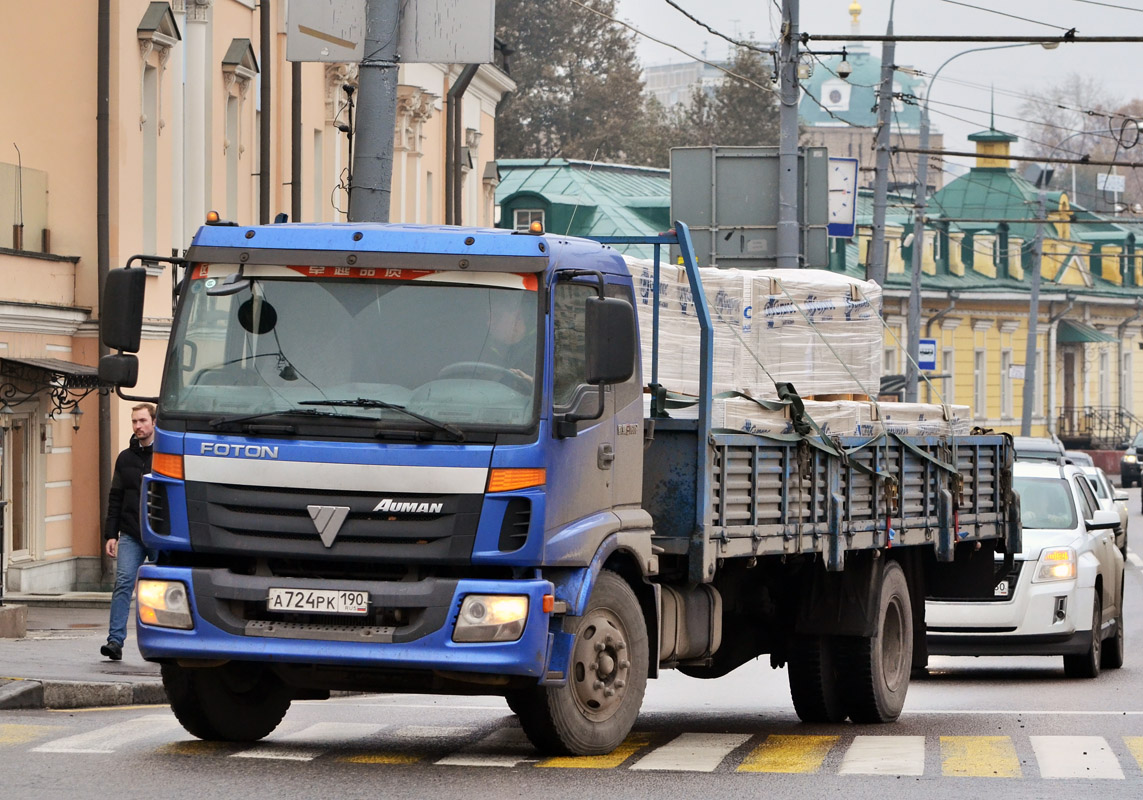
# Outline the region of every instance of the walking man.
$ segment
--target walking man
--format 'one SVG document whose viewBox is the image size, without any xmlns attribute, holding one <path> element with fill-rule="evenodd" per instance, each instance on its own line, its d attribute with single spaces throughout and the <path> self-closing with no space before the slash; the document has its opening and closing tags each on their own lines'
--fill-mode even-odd
<svg viewBox="0 0 1143 800">
<path fill-rule="evenodd" d="M 140 495 L 142 476 L 151 470 L 156 408 L 150 404 L 144 403 L 132 407 L 131 421 L 133 433 L 128 448 L 122 451 L 117 458 L 108 499 L 107 515 L 103 531 L 106 554 L 117 561 L 116 578 L 110 609 L 109 635 L 106 643 L 100 649 L 101 654 L 114 661 L 120 660 L 126 636 L 126 626 L 138 570 L 146 558 L 154 556 L 142 544 L 140 530 Z"/>
</svg>

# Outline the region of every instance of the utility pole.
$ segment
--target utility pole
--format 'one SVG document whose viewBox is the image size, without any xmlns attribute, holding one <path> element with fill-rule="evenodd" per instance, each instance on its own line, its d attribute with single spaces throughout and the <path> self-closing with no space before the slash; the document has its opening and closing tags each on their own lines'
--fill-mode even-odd
<svg viewBox="0 0 1143 800">
<path fill-rule="evenodd" d="M 354 179 L 350 192 L 348 220 L 387 222 L 389 218 L 393 161 L 393 139 L 396 111 L 397 77 L 397 34 L 401 2 L 397 0 L 367 0 L 365 54 L 360 64 L 358 98 L 358 125 L 352 171 Z"/>
<path fill-rule="evenodd" d="M 798 210 L 799 187 L 798 112 L 799 10 L 799 0 L 783 0 L 783 25 L 779 56 L 780 99 L 779 118 L 780 125 L 779 148 L 778 213 L 776 251 L 776 263 L 779 268 L 801 268 L 801 228 Z"/>
<path fill-rule="evenodd" d="M 887 264 L 885 235 L 890 149 L 890 128 L 893 92 L 893 81 L 895 61 L 895 39 L 886 38 L 883 44 L 881 76 L 878 98 L 878 127 L 875 145 L 876 153 L 872 233 L 867 266 L 866 277 L 883 286 L 886 280 Z M 893 2 L 891 6 L 886 36 L 893 37 Z"/>
<path fill-rule="evenodd" d="M 1037 223 L 1034 248 L 1033 269 L 1025 360 L 1021 431 L 1021 436 L 1031 436 L 1031 426 L 1034 409 L 1036 376 L 1036 337 L 1038 325 L 1039 300 L 1042 272 L 1043 238 L 1043 223 L 1046 213 L 1046 192 L 1042 189 L 1038 192 L 1037 213 Z"/>
<path fill-rule="evenodd" d="M 923 156 L 918 160 L 912 235 L 911 284 L 907 310 L 907 327 L 908 331 L 905 400 L 912 403 L 919 402 L 919 340 L 921 309 L 921 289 L 925 240 L 925 226 L 924 219 L 927 202 L 927 169 L 929 156 Z M 920 140 L 922 149 L 928 149 L 929 131 L 927 102 L 922 110 L 920 124 Z"/>
</svg>

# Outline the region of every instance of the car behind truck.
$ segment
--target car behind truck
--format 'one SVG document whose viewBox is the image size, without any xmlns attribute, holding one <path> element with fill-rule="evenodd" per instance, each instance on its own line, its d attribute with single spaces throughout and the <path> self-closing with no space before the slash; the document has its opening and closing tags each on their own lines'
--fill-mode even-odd
<svg viewBox="0 0 1143 800">
<path fill-rule="evenodd" d="M 678 248 L 699 318 L 699 391 L 694 419 L 669 417 L 657 387 L 648 415 L 640 357 L 633 280 L 624 259 L 608 244 L 535 232 L 373 224 L 204 226 L 179 266 L 177 307 L 163 374 L 153 470 L 144 483 L 143 537 L 159 558 L 138 573 L 138 643 L 144 658 L 159 663 L 173 711 L 189 732 L 204 739 L 255 740 L 273 731 L 294 699 L 327 697 L 332 689 L 503 695 L 536 748 L 550 753 L 599 754 L 615 749 L 635 723 L 648 679 L 671 667 L 700 678 L 716 678 L 761 655 L 788 667 L 793 704 L 803 721 L 889 722 L 901 713 L 912 667 L 925 665 L 924 596 L 992 596 L 996 555 L 1020 552 L 1011 482 L 1012 440 L 1002 435 L 829 437 L 816 430 L 793 386 L 778 387 L 793 433 L 766 437 L 712 426 L 712 322 L 685 224 L 662 236 L 628 240 L 655 248 Z M 103 378 L 121 389 L 136 385 L 146 270 L 133 260 L 108 278 L 102 309 Z"/>
</svg>

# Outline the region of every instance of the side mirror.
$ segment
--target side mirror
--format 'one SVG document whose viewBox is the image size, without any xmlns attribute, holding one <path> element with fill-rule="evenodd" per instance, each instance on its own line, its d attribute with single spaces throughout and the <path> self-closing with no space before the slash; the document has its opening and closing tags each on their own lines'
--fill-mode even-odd
<svg viewBox="0 0 1143 800">
<path fill-rule="evenodd" d="M 634 365 L 636 341 L 634 311 L 629 303 L 622 299 L 591 297 L 586 300 L 585 330 L 586 358 L 585 369 L 587 383 L 601 385 L 621 383 L 630 379 L 634 371 Z"/>
<path fill-rule="evenodd" d="M 1104 530 L 1108 530 L 1116 528 L 1120 525 L 1120 521 L 1118 513 L 1114 511 L 1101 509 L 1094 512 L 1091 520 L 1085 521 L 1087 531 Z"/>
<path fill-rule="evenodd" d="M 142 268 L 113 269 L 107 274 L 100 306 L 100 334 L 103 344 L 110 349 L 122 352 L 137 353 L 140 348 L 146 276 L 146 270 Z"/>
<path fill-rule="evenodd" d="M 1120 489 L 1116 489 L 1114 493 L 1114 500 L 1120 502 L 1127 502 L 1129 499 L 1129 495 L 1127 491 Z"/>
<path fill-rule="evenodd" d="M 118 387 L 132 388 L 136 385 L 138 376 L 138 359 L 135 355 L 122 353 L 104 356 L 99 360 L 98 373 L 101 383 L 109 384 Z"/>
</svg>

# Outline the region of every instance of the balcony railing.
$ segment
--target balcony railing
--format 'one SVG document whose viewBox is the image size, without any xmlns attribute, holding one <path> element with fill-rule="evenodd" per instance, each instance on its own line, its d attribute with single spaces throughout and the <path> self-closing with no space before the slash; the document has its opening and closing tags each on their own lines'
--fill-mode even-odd
<svg viewBox="0 0 1143 800">
<path fill-rule="evenodd" d="M 1069 449 L 1121 449 L 1138 431 L 1143 430 L 1143 421 L 1128 410 L 1118 406 L 1086 406 L 1082 407 L 1060 407 L 1057 418 L 1057 435 Z"/>
</svg>

